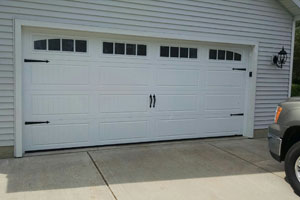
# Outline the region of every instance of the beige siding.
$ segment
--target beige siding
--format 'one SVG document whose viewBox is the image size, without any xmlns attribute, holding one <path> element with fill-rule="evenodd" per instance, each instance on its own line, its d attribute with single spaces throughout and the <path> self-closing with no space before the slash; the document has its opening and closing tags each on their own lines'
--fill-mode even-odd
<svg viewBox="0 0 300 200">
<path fill-rule="evenodd" d="M 281 71 L 270 64 L 272 55 L 280 50 L 283 45 L 290 52 L 292 17 L 277 0 L 176 0 L 118 0 L 114 1 L 108 0 L 53 0 L 49 1 L 37 0 L 1 0 L 0 5 L 0 145 L 12 145 L 14 129 L 13 120 L 14 107 L 13 92 L 14 85 L 13 58 L 13 18 L 47 21 L 64 23 L 117 28 L 131 30 L 141 30 L 151 32 L 159 32 L 199 36 L 209 36 L 250 40 L 259 42 L 259 52 L 255 120 L 255 128 L 266 128 L 272 120 L 276 104 L 286 98 L 288 94 L 289 72 L 289 63 L 287 63 Z"/>
</svg>

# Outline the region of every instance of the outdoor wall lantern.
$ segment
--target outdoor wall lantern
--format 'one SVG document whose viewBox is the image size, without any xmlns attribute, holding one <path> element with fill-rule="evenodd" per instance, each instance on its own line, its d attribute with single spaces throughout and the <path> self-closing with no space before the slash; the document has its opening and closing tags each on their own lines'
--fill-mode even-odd
<svg viewBox="0 0 300 200">
<path fill-rule="evenodd" d="M 275 55 L 273 58 L 273 64 L 275 64 L 278 68 L 282 68 L 282 66 L 286 63 L 287 59 L 287 53 L 284 49 L 284 47 L 282 47 L 282 50 L 277 54 L 279 55 Z"/>
</svg>

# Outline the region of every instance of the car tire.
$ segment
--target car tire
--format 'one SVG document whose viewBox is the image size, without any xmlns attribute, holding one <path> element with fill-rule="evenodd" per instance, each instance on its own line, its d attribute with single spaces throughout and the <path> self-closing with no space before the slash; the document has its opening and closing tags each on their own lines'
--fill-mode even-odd
<svg viewBox="0 0 300 200">
<path fill-rule="evenodd" d="M 287 153 L 285 159 L 285 168 L 286 176 L 287 180 L 294 190 L 296 194 L 300 196 L 300 178 L 297 178 L 297 176 L 295 166 L 296 162 L 300 157 L 300 142 L 298 142 L 292 146 Z M 300 174 L 299 172 L 298 176 Z"/>
</svg>

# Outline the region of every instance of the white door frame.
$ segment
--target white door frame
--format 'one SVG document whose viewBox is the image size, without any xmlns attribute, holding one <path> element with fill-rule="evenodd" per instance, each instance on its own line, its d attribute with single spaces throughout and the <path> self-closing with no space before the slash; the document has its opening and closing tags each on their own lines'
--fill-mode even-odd
<svg viewBox="0 0 300 200">
<path fill-rule="evenodd" d="M 228 44 L 241 45 L 245 45 L 251 48 L 249 55 L 249 65 L 246 72 L 251 71 L 253 77 L 246 80 L 245 108 L 244 127 L 244 136 L 251 138 L 253 137 L 254 123 L 255 96 L 256 90 L 257 59 L 258 57 L 258 42 L 246 40 L 228 39 L 223 39 L 212 37 L 202 37 L 186 35 L 178 35 L 166 33 L 148 32 L 144 31 L 124 30 L 113 28 L 104 28 L 91 26 L 77 25 L 58 23 L 17 19 L 14 19 L 14 56 L 15 78 L 15 94 L 14 98 L 15 110 L 14 122 L 15 128 L 15 132 L 14 153 L 15 157 L 22 157 L 24 152 L 23 143 L 23 133 L 22 129 L 23 125 L 22 112 L 22 40 L 22 32 L 24 27 L 46 28 L 66 30 L 81 31 L 100 33 L 118 34 L 122 33 L 122 35 L 147 37 L 183 40 L 187 40 L 201 42 L 207 42 Z"/>
</svg>

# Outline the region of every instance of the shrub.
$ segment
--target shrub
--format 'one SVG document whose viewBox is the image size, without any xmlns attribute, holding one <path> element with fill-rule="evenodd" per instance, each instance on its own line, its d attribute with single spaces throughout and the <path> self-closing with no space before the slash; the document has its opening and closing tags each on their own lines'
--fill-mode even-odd
<svg viewBox="0 0 300 200">
<path fill-rule="evenodd" d="M 291 96 L 300 96 L 300 84 L 292 84 Z"/>
</svg>

